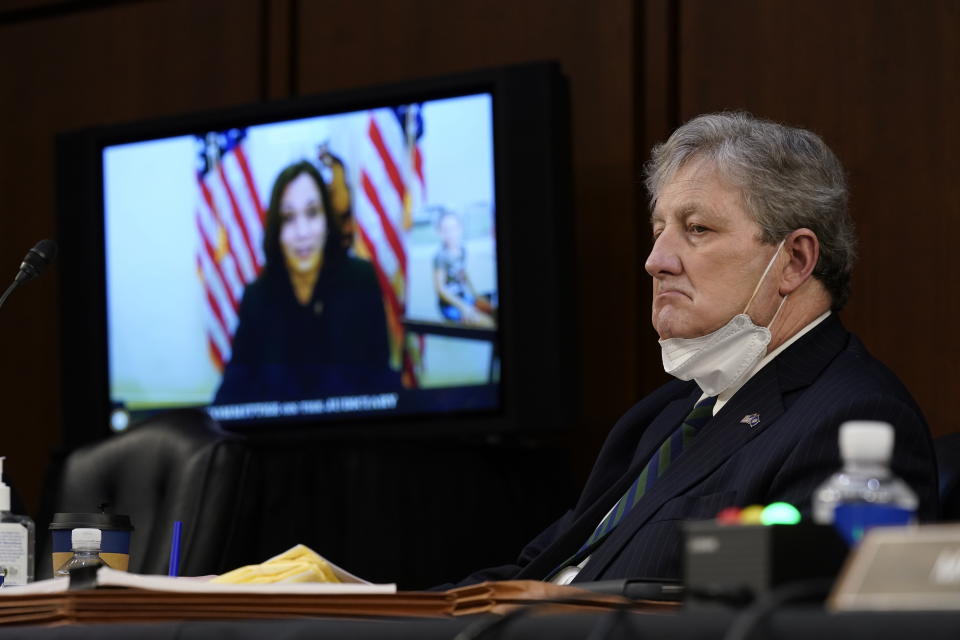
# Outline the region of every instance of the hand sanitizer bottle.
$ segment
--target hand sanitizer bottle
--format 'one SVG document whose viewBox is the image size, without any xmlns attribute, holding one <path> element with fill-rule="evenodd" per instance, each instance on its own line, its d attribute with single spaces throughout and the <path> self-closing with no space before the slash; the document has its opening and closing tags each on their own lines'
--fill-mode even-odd
<svg viewBox="0 0 960 640">
<path fill-rule="evenodd" d="M 0 572 L 3 585 L 22 585 L 34 580 L 34 560 L 35 526 L 33 521 L 29 516 L 15 514 L 10 511 L 10 487 L 2 481 L 2 470 L 4 457 L 0 457 Z"/>
</svg>

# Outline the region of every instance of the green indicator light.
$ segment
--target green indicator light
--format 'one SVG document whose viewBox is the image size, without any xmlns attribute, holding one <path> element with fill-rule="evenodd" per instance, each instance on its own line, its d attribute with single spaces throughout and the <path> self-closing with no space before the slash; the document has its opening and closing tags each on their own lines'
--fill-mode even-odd
<svg viewBox="0 0 960 640">
<path fill-rule="evenodd" d="M 764 508 L 761 514 L 761 523 L 764 525 L 772 525 L 776 524 L 789 525 L 796 524 L 801 521 L 801 516 L 799 511 L 791 504 L 784 502 L 775 502 Z"/>
</svg>

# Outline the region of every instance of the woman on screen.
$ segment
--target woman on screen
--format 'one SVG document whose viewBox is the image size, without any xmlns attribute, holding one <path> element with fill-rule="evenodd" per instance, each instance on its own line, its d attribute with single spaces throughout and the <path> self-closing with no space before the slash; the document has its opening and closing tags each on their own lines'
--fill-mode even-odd
<svg viewBox="0 0 960 640">
<path fill-rule="evenodd" d="M 332 214 L 327 187 L 315 165 L 303 160 L 282 170 L 276 179 L 270 197 L 264 231 L 265 269 L 244 291 L 230 357 L 214 400 L 214 404 L 318 399 L 332 396 L 377 393 L 400 388 L 400 375 L 390 367 L 387 330 L 382 295 L 371 263 L 347 255 Z"/>
</svg>

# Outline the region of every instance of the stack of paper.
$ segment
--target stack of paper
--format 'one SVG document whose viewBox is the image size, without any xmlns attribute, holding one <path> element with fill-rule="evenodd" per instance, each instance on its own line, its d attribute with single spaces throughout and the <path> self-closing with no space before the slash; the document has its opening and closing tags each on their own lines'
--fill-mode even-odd
<svg viewBox="0 0 960 640">
<path fill-rule="evenodd" d="M 519 606 L 560 600 L 574 602 L 576 607 L 594 609 L 622 606 L 626 601 L 621 598 L 535 581 L 490 582 L 441 592 L 397 592 L 394 585 L 327 583 L 245 584 L 217 584 L 192 578 L 175 578 L 129 574 L 104 567 L 98 571 L 96 589 L 68 591 L 68 578 L 57 578 L 21 587 L 0 588 L 0 624 L 49 624 L 231 619 L 314 617 L 318 616 L 385 617 L 444 617 L 485 612 L 500 612 Z"/>
</svg>

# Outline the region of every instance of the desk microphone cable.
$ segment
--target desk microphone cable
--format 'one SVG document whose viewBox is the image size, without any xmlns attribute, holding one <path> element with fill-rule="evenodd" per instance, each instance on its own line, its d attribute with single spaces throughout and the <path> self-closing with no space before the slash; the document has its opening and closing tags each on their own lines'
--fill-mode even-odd
<svg viewBox="0 0 960 640">
<path fill-rule="evenodd" d="M 823 578 L 786 583 L 759 597 L 736 616 L 724 636 L 723 640 L 749 640 L 761 623 L 767 619 L 769 615 L 787 603 L 816 600 L 822 600 L 829 592 L 834 580 Z"/>
</svg>

